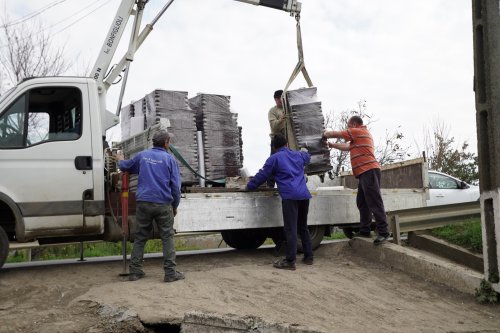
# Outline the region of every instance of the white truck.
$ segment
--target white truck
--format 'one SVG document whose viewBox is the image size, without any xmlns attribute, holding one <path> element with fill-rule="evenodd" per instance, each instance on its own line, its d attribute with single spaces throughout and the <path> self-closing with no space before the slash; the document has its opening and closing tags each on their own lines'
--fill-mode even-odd
<svg viewBox="0 0 500 333">
<path fill-rule="evenodd" d="M 140 32 L 139 28 L 146 0 L 123 0 L 110 28 L 96 63 L 89 77 L 54 77 L 32 78 L 23 81 L 0 98 L 0 268 L 4 263 L 10 249 L 76 241 L 118 241 L 123 239 L 121 224 L 116 219 L 121 196 L 108 169 L 111 159 L 106 153 L 105 132 L 118 122 L 118 111 L 114 114 L 106 110 L 106 94 L 108 89 L 122 71 L 126 69 L 122 85 L 122 96 L 130 63 L 136 50 L 144 40 L 157 20 L 173 1 L 168 2 L 157 17 Z M 237 248 L 258 248 L 267 237 L 278 238 L 282 223 L 280 199 L 276 191 L 247 192 L 208 188 L 197 193 L 184 193 L 175 222 L 176 232 L 220 231 L 228 245 Z M 325 233 L 329 232 L 331 225 L 351 226 L 358 221 L 354 190 L 341 190 L 310 180 L 312 195 L 309 219 L 314 248 L 318 246 Z M 382 191 L 387 210 L 425 206 L 427 177 L 425 163 L 417 162 L 404 164 L 418 174 L 403 175 L 420 181 L 404 190 L 393 188 Z M 106 77 L 111 61 L 128 20 L 131 15 L 135 17 L 128 50 L 118 64 Z M 301 4 L 295 0 L 236 0 L 248 3 L 280 9 L 295 15 L 300 14 Z M 130 203 L 129 233 L 124 236 L 133 239 L 134 221 L 133 198 Z"/>
</svg>

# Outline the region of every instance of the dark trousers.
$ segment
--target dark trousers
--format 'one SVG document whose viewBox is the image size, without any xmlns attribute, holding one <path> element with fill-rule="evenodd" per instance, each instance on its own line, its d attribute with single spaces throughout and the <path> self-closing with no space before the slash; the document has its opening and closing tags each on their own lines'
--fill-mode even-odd
<svg viewBox="0 0 500 333">
<path fill-rule="evenodd" d="M 356 201 L 360 214 L 360 232 L 365 234 L 370 233 L 371 229 L 372 214 L 376 222 L 376 227 L 379 235 L 388 235 L 388 228 L 384 206 L 380 190 L 380 180 L 381 174 L 380 169 L 372 169 L 363 173 L 359 176 L 358 191 Z"/>
<path fill-rule="evenodd" d="M 304 253 L 304 257 L 313 257 L 311 241 L 307 225 L 307 219 L 309 203 L 309 199 L 305 200 L 282 200 L 282 207 L 285 235 L 287 248 L 286 251 L 286 260 L 290 262 L 296 262 L 297 244 L 297 233 L 300 236 Z"/>
<path fill-rule="evenodd" d="M 151 236 L 153 231 L 153 222 L 156 222 L 162 242 L 163 252 L 163 267 L 166 275 L 171 276 L 175 275 L 176 263 L 176 255 L 174 241 L 174 231 L 173 227 L 174 221 L 174 217 L 172 205 L 166 204 L 162 204 L 138 201 L 136 204 L 136 232 L 131 257 L 130 266 L 130 273 L 141 273 L 145 245 Z"/>
</svg>

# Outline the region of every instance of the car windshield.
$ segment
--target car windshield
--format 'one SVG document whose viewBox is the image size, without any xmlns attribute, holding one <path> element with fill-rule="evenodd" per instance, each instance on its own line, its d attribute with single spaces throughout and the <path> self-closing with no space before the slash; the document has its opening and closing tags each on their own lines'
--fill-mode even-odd
<svg viewBox="0 0 500 333">
<path fill-rule="evenodd" d="M 4 101 L 4 99 L 12 93 L 15 88 L 16 87 L 13 87 L 11 88 L 1 95 L 0 96 L 0 103 Z"/>
</svg>

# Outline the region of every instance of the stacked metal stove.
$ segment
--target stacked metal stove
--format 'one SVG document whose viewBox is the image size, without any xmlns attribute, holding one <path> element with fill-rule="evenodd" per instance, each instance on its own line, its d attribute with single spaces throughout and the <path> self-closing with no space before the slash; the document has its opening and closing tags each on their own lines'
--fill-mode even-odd
<svg viewBox="0 0 500 333">
<path fill-rule="evenodd" d="M 199 94 L 195 97 L 189 99 L 189 104 L 192 109 L 196 111 L 196 122 L 198 131 L 202 131 L 202 136 L 204 151 L 204 158 L 206 177 L 212 180 L 222 179 L 226 177 L 231 177 L 238 176 L 240 167 L 242 169 L 243 158 L 241 132 L 241 128 L 237 124 L 237 114 L 230 112 L 230 96 L 207 94 Z"/>
<path fill-rule="evenodd" d="M 332 169 L 330 158 L 330 152 L 322 138 L 322 134 L 324 130 L 324 119 L 321 107 L 321 102 L 317 102 L 317 88 L 304 88 L 296 90 L 287 91 L 285 95 L 285 108 L 288 115 L 289 123 L 292 133 L 288 133 L 288 140 L 292 149 L 306 148 L 311 155 L 311 163 L 305 168 L 305 173 L 309 175 L 320 174 L 324 174 Z"/>
<path fill-rule="evenodd" d="M 199 166 L 197 131 L 203 131 L 202 135 L 204 155 L 202 160 L 204 163 L 205 177 L 211 180 L 217 180 L 238 175 L 238 171 L 242 166 L 243 156 L 242 151 L 241 128 L 237 124 L 237 114 L 230 113 L 229 96 L 202 94 L 188 100 L 188 93 L 180 91 L 154 90 L 143 98 L 122 108 L 121 119 L 122 141 L 117 148 L 122 149 L 127 159 L 131 157 L 136 153 L 152 147 L 151 137 L 153 133 L 144 130 L 150 128 L 156 124 L 162 124 L 161 128 L 166 128 L 172 138 L 171 143 L 191 168 L 198 172 Z M 178 159 L 183 185 L 192 185 L 199 182 L 200 178 Z"/>
</svg>

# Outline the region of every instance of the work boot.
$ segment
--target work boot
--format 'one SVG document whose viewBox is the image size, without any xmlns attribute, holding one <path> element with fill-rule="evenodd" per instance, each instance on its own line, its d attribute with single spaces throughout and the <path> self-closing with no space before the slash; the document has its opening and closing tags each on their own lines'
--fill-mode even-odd
<svg viewBox="0 0 500 333">
<path fill-rule="evenodd" d="M 164 278 L 164 282 L 174 282 L 180 280 L 185 279 L 185 277 L 183 273 L 178 271 L 175 271 L 174 275 L 170 276 L 171 275 L 165 275 Z"/>
<path fill-rule="evenodd" d="M 303 263 L 307 265 L 313 265 L 314 259 L 314 257 L 304 257 L 302 260 Z"/>
<path fill-rule="evenodd" d="M 274 268 L 281 269 L 292 270 L 296 270 L 295 262 L 291 262 L 287 261 L 285 258 L 274 262 L 273 265 Z"/>
<path fill-rule="evenodd" d="M 128 277 L 129 281 L 135 281 L 140 279 L 144 277 L 145 275 L 145 273 L 141 271 L 137 272 L 130 273 Z"/>
<path fill-rule="evenodd" d="M 370 238 L 371 238 L 371 233 L 357 232 L 353 234 L 353 237 Z"/>
<path fill-rule="evenodd" d="M 373 242 L 374 245 L 380 245 L 386 242 L 389 237 L 389 234 L 384 234 L 386 235 L 378 235 Z"/>
</svg>

